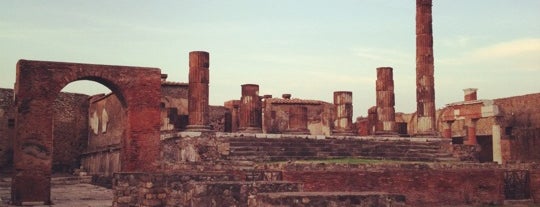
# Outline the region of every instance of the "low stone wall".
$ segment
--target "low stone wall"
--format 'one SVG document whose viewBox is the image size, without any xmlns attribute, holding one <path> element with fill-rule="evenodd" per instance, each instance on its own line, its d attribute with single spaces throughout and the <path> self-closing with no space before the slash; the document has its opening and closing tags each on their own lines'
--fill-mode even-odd
<svg viewBox="0 0 540 207">
<path fill-rule="evenodd" d="M 185 206 L 191 206 L 195 207 L 200 206 L 212 207 L 225 206 L 248 206 L 248 199 L 258 193 L 271 192 L 295 192 L 301 190 L 301 185 L 297 183 L 278 181 L 239 181 L 229 173 L 200 173 L 195 172 L 189 173 L 183 173 L 166 174 L 128 173 L 121 173 L 115 174 L 113 184 L 114 195 L 113 206 L 118 207 L 141 206 L 164 206 L 168 207 Z"/>
<path fill-rule="evenodd" d="M 470 168 L 433 168 L 427 165 L 402 165 L 398 168 L 381 165 L 377 166 L 373 165 L 369 169 L 339 168 L 332 170 L 330 166 L 317 169 L 303 170 L 298 166 L 285 169 L 282 175 L 284 180 L 304 183 L 304 191 L 383 191 L 391 193 L 400 193 L 406 196 L 408 205 L 418 206 L 480 204 L 502 204 L 504 200 L 504 170 L 486 167 Z"/>
<path fill-rule="evenodd" d="M 285 193 L 262 193 L 251 199 L 250 200 L 250 206 L 265 207 L 284 206 L 307 207 L 323 207 L 328 206 L 351 207 L 379 206 L 394 207 L 406 206 L 405 202 L 405 198 L 403 195 L 383 193 L 381 192 L 320 192 L 316 193 L 310 192 L 289 192 Z"/>
</svg>

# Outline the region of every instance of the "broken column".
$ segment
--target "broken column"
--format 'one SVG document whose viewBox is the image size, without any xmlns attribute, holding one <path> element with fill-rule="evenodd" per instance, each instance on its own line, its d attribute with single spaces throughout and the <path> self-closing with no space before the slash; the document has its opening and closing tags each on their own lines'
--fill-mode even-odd
<svg viewBox="0 0 540 207">
<path fill-rule="evenodd" d="M 334 104 L 336 109 L 334 125 L 334 128 L 332 132 L 335 135 L 354 135 L 352 127 L 352 118 L 353 114 L 352 97 L 352 92 L 348 91 L 335 91 L 334 94 Z"/>
<path fill-rule="evenodd" d="M 255 84 L 245 84 L 241 85 L 242 91 L 242 96 L 240 101 L 239 112 L 239 131 L 247 133 L 262 133 L 262 105 L 261 98 L 259 95 L 259 86 Z"/>
<path fill-rule="evenodd" d="M 310 133 L 307 127 L 308 124 L 307 107 L 302 106 L 298 105 L 294 105 L 289 108 L 289 117 L 288 128 L 285 133 L 294 134 L 310 134 Z"/>
<path fill-rule="evenodd" d="M 477 99 L 477 89 L 475 88 L 466 88 L 468 89 L 463 89 L 464 93 L 464 101 L 476 101 Z"/>
<path fill-rule="evenodd" d="M 416 87 L 417 109 L 417 136 L 433 136 L 437 135 L 435 125 L 436 121 L 435 110 L 434 70 L 433 44 L 432 27 L 432 0 L 417 0 L 416 3 Z"/>
<path fill-rule="evenodd" d="M 239 110 L 240 100 L 232 100 L 225 102 L 224 105 L 230 112 L 230 128 L 229 132 L 234 132 L 238 131 L 239 123 L 238 124 Z"/>
<path fill-rule="evenodd" d="M 189 131 L 210 131 L 209 120 L 209 53 L 202 51 L 194 51 L 189 53 L 189 79 L 188 102 L 189 125 L 185 129 Z"/>
<path fill-rule="evenodd" d="M 376 135 L 397 135 L 396 128 L 395 117 L 395 113 L 394 104 L 395 106 L 394 94 L 393 69 L 390 67 L 377 67 L 376 93 L 377 119 L 376 127 L 375 132 Z"/>
</svg>

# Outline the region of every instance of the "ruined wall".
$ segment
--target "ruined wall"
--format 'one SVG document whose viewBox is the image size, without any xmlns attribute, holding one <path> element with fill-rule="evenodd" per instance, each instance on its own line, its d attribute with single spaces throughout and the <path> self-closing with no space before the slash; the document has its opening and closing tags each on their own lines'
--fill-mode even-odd
<svg viewBox="0 0 540 207">
<path fill-rule="evenodd" d="M 108 176 L 120 170 L 120 158 L 121 140 L 126 128 L 125 125 L 126 113 L 120 101 L 115 94 L 112 93 L 107 95 L 97 95 L 92 97 L 88 111 L 88 146 L 81 159 L 82 164 L 85 170 L 92 175 L 103 175 Z"/>
<path fill-rule="evenodd" d="M 231 121 L 226 119 L 226 113 L 230 113 L 228 109 L 222 106 L 209 106 L 209 124 L 212 130 L 216 131 L 217 132 L 224 132 L 226 123 Z"/>
<path fill-rule="evenodd" d="M 188 124 L 188 84 L 184 83 L 168 82 L 162 82 L 161 90 L 162 96 L 161 100 L 162 104 L 161 113 L 161 131 L 176 130 L 181 130 L 185 129 Z"/>
<path fill-rule="evenodd" d="M 75 169 L 80 167 L 80 156 L 82 151 L 87 147 L 88 135 L 88 100 L 89 96 L 81 94 L 67 93 L 60 93 L 54 104 L 54 117 L 53 160 L 52 164 L 53 172 L 64 172 L 71 173 Z"/>
<path fill-rule="evenodd" d="M 0 167 L 1 171 L 8 170 L 12 168 L 13 151 L 12 148 L 13 142 L 13 138 L 15 134 L 15 113 L 13 101 L 13 89 L 0 89 Z"/>
<path fill-rule="evenodd" d="M 88 103 L 88 95 L 69 93 L 60 93 L 53 105 L 54 112 L 53 157 L 52 164 L 53 172 L 71 172 L 74 168 L 78 168 L 80 164 L 79 158 L 82 151 L 87 147 L 88 133 L 87 115 Z M 13 151 L 12 147 L 15 136 L 15 109 L 13 103 L 13 89 L 0 89 L 0 169 L 4 170 L 8 170 L 12 168 L 13 156 Z"/>
<path fill-rule="evenodd" d="M 283 133 L 287 131 L 289 124 L 289 115 L 291 107 L 296 107 L 300 106 L 308 108 L 307 109 L 308 128 L 311 135 L 323 135 L 330 136 L 333 125 L 333 117 L 334 105 L 326 102 L 294 99 L 267 99 L 264 104 L 264 108 L 263 129 L 265 133 Z"/>
<path fill-rule="evenodd" d="M 494 100 L 494 104 L 498 105 L 502 115 L 498 120 L 501 126 L 502 134 L 502 138 L 501 143 L 503 151 L 503 160 L 520 161 L 540 161 L 540 134 L 540 93 L 504 98 Z"/>
<path fill-rule="evenodd" d="M 335 170 L 330 166 L 326 166 L 322 168 L 310 170 L 285 170 L 282 175 L 284 180 L 303 183 L 305 191 L 379 191 L 393 193 L 397 193 L 405 195 L 407 204 L 415 206 L 427 206 L 477 204 L 502 204 L 504 199 L 503 180 L 503 170 L 491 169 L 429 169 L 425 166 L 419 165 L 404 166 L 399 168 L 389 169 L 387 166 L 379 167 L 375 165 L 366 170 L 360 170 L 352 168 Z"/>
</svg>

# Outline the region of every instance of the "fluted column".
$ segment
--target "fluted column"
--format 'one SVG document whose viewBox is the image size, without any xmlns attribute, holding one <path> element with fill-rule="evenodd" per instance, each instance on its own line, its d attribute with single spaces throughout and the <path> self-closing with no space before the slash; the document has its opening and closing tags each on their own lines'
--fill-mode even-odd
<svg viewBox="0 0 540 207">
<path fill-rule="evenodd" d="M 209 120 L 209 53 L 202 51 L 194 51 L 189 53 L 189 79 L 188 102 L 189 125 L 186 128 L 187 131 L 210 131 Z"/>
<path fill-rule="evenodd" d="M 242 91 L 242 96 L 240 101 L 239 112 L 239 123 L 240 123 L 239 127 L 239 131 L 249 133 L 262 133 L 262 105 L 261 98 L 259 95 L 259 86 L 255 84 L 245 84 L 241 85 Z"/>
<path fill-rule="evenodd" d="M 433 39 L 432 32 L 432 0 L 417 0 L 416 3 L 416 89 L 417 111 L 417 136 L 434 136 L 437 134 L 435 126 L 436 121 L 435 106 L 434 73 Z"/>
<path fill-rule="evenodd" d="M 393 68 L 389 67 L 377 67 L 376 93 L 377 119 L 376 129 L 375 134 L 380 135 L 397 135 L 395 119 L 395 111 L 394 104 L 395 106 L 394 95 Z"/>
<path fill-rule="evenodd" d="M 352 124 L 353 109 L 352 100 L 352 92 L 348 91 L 335 91 L 334 94 L 334 103 L 336 110 L 334 125 L 334 128 L 332 132 L 335 135 L 354 135 Z"/>
</svg>

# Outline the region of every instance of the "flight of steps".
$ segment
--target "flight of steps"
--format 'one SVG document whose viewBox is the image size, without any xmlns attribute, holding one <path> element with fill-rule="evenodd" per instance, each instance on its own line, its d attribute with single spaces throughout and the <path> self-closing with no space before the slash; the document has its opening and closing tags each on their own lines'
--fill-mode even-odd
<svg viewBox="0 0 540 207">
<path fill-rule="evenodd" d="M 451 161 L 458 161 L 458 159 L 453 157 L 451 153 L 445 152 L 442 146 L 443 141 L 412 141 L 404 139 L 396 140 L 354 139 L 314 139 L 282 138 L 278 139 L 264 138 L 243 137 L 241 138 L 229 138 L 230 148 L 228 159 L 233 160 L 272 161 L 307 160 L 352 157 L 372 159 L 408 161 L 442 162 Z"/>
<path fill-rule="evenodd" d="M 130 173 L 121 173 L 115 174 L 114 188 L 114 206 L 184 206 L 206 206 L 210 207 L 227 206 L 253 207 L 288 206 L 341 206 L 345 207 L 374 206 L 405 206 L 405 197 L 401 195 L 391 194 L 380 192 L 304 192 L 302 183 L 283 181 L 280 171 L 257 171 L 243 171 L 234 173 L 228 172 L 184 172 L 160 174 Z"/>
</svg>

